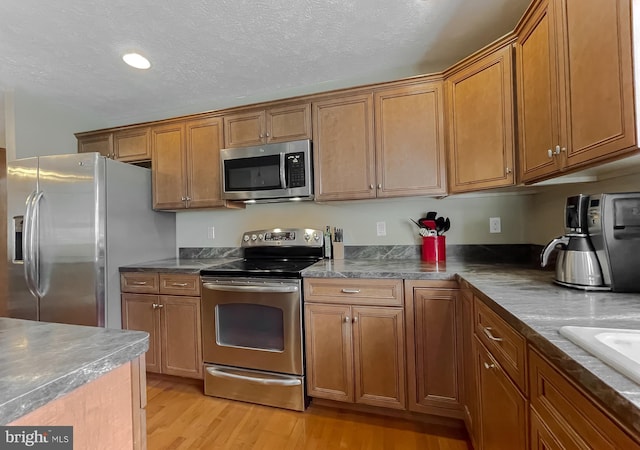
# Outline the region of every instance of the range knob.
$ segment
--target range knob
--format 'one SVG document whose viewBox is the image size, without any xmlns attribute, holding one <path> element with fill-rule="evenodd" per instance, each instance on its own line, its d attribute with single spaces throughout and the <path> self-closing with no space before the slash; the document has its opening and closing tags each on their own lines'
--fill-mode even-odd
<svg viewBox="0 0 640 450">
<path fill-rule="evenodd" d="M 305 233 L 304 236 L 304 240 L 308 242 L 311 238 L 311 236 L 307 233 Z"/>
<path fill-rule="evenodd" d="M 264 235 L 263 234 L 260 234 L 259 233 L 258 238 L 261 242 L 264 238 Z"/>
<path fill-rule="evenodd" d="M 245 234 L 243 237 L 243 241 L 246 242 L 248 242 L 250 238 L 248 234 Z"/>
<path fill-rule="evenodd" d="M 253 241 L 256 241 L 257 239 L 257 235 L 253 234 L 251 237 L 252 242 Z"/>
<path fill-rule="evenodd" d="M 315 233 L 314 232 L 313 237 L 315 241 L 319 241 L 320 237 L 321 236 L 317 233 Z"/>
</svg>

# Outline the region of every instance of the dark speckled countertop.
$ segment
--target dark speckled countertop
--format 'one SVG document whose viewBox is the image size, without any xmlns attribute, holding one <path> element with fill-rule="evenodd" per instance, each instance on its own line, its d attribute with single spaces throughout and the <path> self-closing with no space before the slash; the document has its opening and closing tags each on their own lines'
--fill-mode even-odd
<svg viewBox="0 0 640 450">
<path fill-rule="evenodd" d="M 120 272 L 151 272 L 174 273 L 193 273 L 198 274 L 201 270 L 231 261 L 239 258 L 219 258 L 201 259 L 179 258 L 169 258 L 167 259 L 159 260 L 133 264 L 125 266 L 121 266 L 119 269 Z"/>
<path fill-rule="evenodd" d="M 54 400 L 130 361 L 148 350 L 148 334 L 144 332 L 39 322 L 0 317 L 0 425 L 5 425 Z"/>
<path fill-rule="evenodd" d="M 477 294 L 485 300 L 500 315 L 582 387 L 596 398 L 624 424 L 640 434 L 640 386 L 622 375 L 559 334 L 559 327 L 566 325 L 640 329 L 640 294 L 588 292 L 561 287 L 553 283 L 553 272 L 512 264 L 481 263 L 473 264 L 452 258 L 441 264 L 428 264 L 416 259 L 359 259 L 323 260 L 303 271 L 303 277 L 364 278 L 389 278 L 423 280 L 448 280 L 463 279 L 470 283 Z M 232 258 L 218 258 L 205 260 L 166 260 L 123 267 L 120 271 L 168 271 L 197 273 L 200 269 L 224 263 Z"/>
</svg>

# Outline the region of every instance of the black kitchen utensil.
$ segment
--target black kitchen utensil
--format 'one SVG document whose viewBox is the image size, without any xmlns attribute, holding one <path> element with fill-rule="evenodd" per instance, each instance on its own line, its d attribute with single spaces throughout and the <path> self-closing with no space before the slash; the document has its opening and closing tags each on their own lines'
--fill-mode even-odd
<svg viewBox="0 0 640 450">
<path fill-rule="evenodd" d="M 438 217 L 435 222 L 435 228 L 438 235 L 440 235 L 443 229 L 444 229 L 445 221 L 444 217 Z"/>
<path fill-rule="evenodd" d="M 444 226 L 442 231 L 442 235 L 443 234 L 450 229 L 450 221 L 448 217 L 445 220 Z"/>
<path fill-rule="evenodd" d="M 431 211 L 426 213 L 425 219 L 430 220 L 435 220 L 437 215 L 437 212 Z"/>
<path fill-rule="evenodd" d="M 420 228 L 424 228 L 425 227 L 413 219 L 410 218 L 410 220 Z"/>
</svg>

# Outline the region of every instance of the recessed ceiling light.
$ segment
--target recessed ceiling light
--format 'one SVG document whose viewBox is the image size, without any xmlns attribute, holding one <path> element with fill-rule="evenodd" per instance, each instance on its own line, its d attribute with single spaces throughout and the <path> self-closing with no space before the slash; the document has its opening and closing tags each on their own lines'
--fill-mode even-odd
<svg viewBox="0 0 640 450">
<path fill-rule="evenodd" d="M 151 65 L 148 59 L 141 55 L 137 53 L 129 53 L 122 56 L 125 63 L 135 68 L 140 69 L 148 69 Z"/>
</svg>

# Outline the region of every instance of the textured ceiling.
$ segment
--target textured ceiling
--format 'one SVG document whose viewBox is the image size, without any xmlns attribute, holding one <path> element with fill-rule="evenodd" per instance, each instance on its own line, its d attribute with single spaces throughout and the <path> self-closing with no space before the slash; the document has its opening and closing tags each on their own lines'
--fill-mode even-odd
<svg viewBox="0 0 640 450">
<path fill-rule="evenodd" d="M 528 0 L 193 0 L 182 2 L 162 0 L 61 0 L 46 2 L 39 0 L 2 0 L 0 4 L 0 89 L 23 90 L 96 117 L 106 126 L 136 122 L 372 82 L 382 81 L 440 70 L 511 30 L 526 8 Z M 122 63 L 121 54 L 137 50 L 150 58 L 152 69 L 138 72 Z"/>
</svg>

